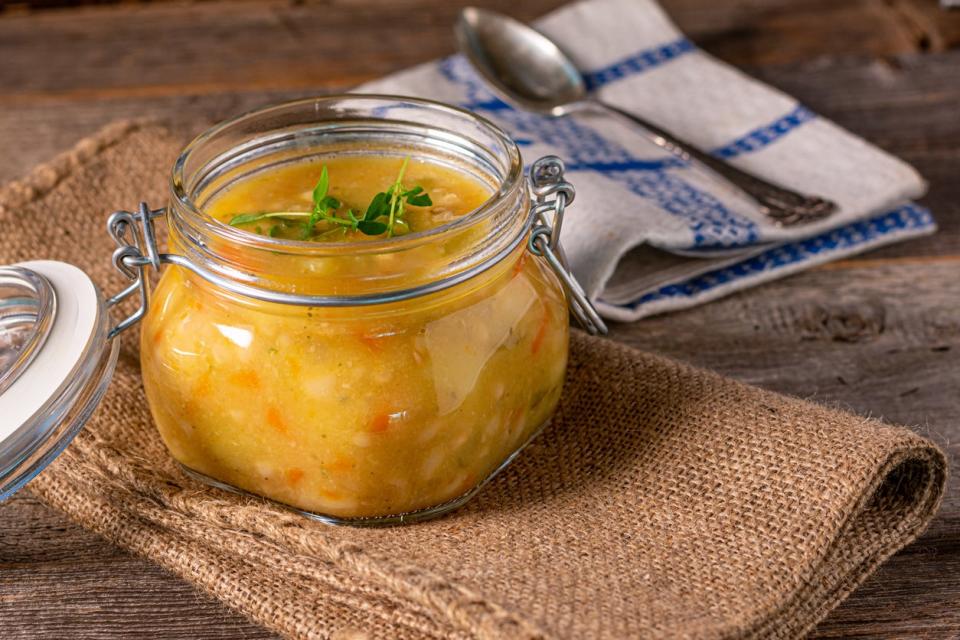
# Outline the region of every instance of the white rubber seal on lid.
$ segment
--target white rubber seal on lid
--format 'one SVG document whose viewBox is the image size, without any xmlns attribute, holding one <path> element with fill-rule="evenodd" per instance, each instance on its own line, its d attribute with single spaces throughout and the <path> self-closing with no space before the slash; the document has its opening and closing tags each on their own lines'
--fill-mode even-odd
<svg viewBox="0 0 960 640">
<path fill-rule="evenodd" d="M 51 261 L 34 261 L 17 265 L 35 272 L 48 280 L 55 291 L 57 306 L 50 332 L 40 351 L 29 365 L 0 397 L 0 445 L 30 421 L 40 417 L 51 399 L 58 397 L 64 386 L 70 382 L 79 364 L 87 357 L 98 328 L 102 321 L 99 294 L 92 280 L 81 270 L 70 264 Z"/>
</svg>

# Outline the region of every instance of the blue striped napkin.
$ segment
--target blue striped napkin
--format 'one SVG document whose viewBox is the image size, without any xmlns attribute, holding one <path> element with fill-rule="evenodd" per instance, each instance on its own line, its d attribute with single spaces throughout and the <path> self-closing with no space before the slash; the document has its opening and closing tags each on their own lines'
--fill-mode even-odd
<svg viewBox="0 0 960 640">
<path fill-rule="evenodd" d="M 780 228 L 760 214 L 755 204 L 706 171 L 665 152 L 633 125 L 602 113 L 587 113 L 553 119 L 513 108 L 492 93 L 461 55 L 431 62 L 363 86 L 361 90 L 427 97 L 462 106 L 496 122 L 515 138 L 527 162 L 552 153 L 564 159 L 578 195 L 565 220 L 562 240 L 577 277 L 605 317 L 625 321 L 688 307 L 828 261 L 937 230 L 930 212 L 909 201 L 923 194 L 927 186 L 914 169 L 797 103 L 794 99 L 709 56 L 683 36 L 653 0 L 585 0 L 565 7 L 539 20 L 536 26 L 560 44 L 584 73 L 589 88 L 607 102 L 635 112 L 744 169 L 794 189 L 831 198 L 841 209 L 828 219 L 810 225 Z"/>
</svg>

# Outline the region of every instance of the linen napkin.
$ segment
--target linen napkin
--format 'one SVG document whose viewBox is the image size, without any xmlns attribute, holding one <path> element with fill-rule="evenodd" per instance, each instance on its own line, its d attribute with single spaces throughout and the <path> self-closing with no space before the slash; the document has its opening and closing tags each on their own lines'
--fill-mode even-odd
<svg viewBox="0 0 960 640">
<path fill-rule="evenodd" d="M 59 458 L 27 486 L 36 496 L 118 545 L 149 558 L 265 626 L 293 639 L 390 640 L 699 638 L 706 639 L 799 638 L 858 585 L 884 560 L 916 537 L 935 515 L 944 491 L 946 462 L 938 447 L 910 431 L 753 388 L 692 367 L 574 331 L 569 370 L 558 413 L 550 426 L 500 475 L 463 508 L 439 520 L 382 530 L 329 527 L 259 501 L 202 486 L 184 475 L 169 456 L 151 420 L 141 384 L 136 334 L 125 334 L 113 383 L 93 419 Z M 117 124 L 80 143 L 74 150 L 0 190 L 0 264 L 42 258 L 70 261 L 89 273 L 110 294 L 128 284 L 111 266 L 112 241 L 104 229 L 106 216 L 115 208 L 165 201 L 169 168 L 186 141 L 159 128 Z"/>
<path fill-rule="evenodd" d="M 699 49 L 683 36 L 653 0 L 587 0 L 564 7 L 537 22 L 536 27 L 560 44 L 583 72 L 588 86 L 602 100 L 638 114 L 747 171 L 796 190 L 826 197 L 840 204 L 840 211 L 822 222 L 788 228 L 778 227 L 758 212 L 756 205 L 703 169 L 685 163 L 654 145 L 638 128 L 615 117 L 589 114 L 553 119 L 515 109 L 493 94 L 460 54 L 363 85 L 360 90 L 420 96 L 458 104 L 499 124 L 520 144 L 526 163 L 551 153 L 564 159 L 578 195 L 564 222 L 562 239 L 576 275 L 603 315 L 623 321 L 691 306 L 840 257 L 936 231 L 929 211 L 908 201 L 924 193 L 925 183 L 911 167 L 816 114 L 787 95 L 753 79 Z"/>
</svg>

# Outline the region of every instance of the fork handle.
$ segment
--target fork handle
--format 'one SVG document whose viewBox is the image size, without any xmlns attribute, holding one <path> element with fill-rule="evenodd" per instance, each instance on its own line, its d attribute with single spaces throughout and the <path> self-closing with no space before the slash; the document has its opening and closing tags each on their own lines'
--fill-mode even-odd
<svg viewBox="0 0 960 640">
<path fill-rule="evenodd" d="M 654 143 L 687 161 L 694 160 L 707 167 L 756 202 L 763 213 L 780 226 L 789 226 L 807 223 L 823 219 L 838 209 L 835 203 L 819 196 L 807 195 L 773 184 L 757 176 L 737 168 L 724 160 L 701 150 L 666 130 L 634 114 L 599 100 L 591 99 L 590 104 L 611 112 L 634 123 L 647 131 Z"/>
</svg>

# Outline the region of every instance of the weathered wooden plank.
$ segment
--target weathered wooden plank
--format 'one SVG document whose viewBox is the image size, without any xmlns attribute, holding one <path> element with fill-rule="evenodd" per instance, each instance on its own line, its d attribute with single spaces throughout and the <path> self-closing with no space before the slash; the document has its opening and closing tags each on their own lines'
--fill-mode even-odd
<svg viewBox="0 0 960 640">
<path fill-rule="evenodd" d="M 862 0 L 840 2 L 814 1 L 799 3 L 786 1 L 757 3 L 743 2 L 709 4 L 695 0 L 680 0 L 664 4 L 683 27 L 706 49 L 726 60 L 741 64 L 780 64 L 826 56 L 890 56 L 916 51 L 918 47 L 914 35 L 906 26 L 902 18 L 885 3 Z M 827 53 L 824 48 L 824 40 L 832 43 Z"/>
<path fill-rule="evenodd" d="M 162 95 L 257 89 L 300 89 L 306 87 L 343 87 L 447 53 L 454 48 L 450 27 L 458 9 L 469 1 L 406 0 L 400 3 L 371 0 L 341 0 L 316 4 L 278 2 L 222 2 L 187 5 L 167 3 L 105 7 L 0 16 L 0 103 L 39 101 L 51 95 L 101 98 L 122 95 Z M 887 56 L 920 50 L 914 29 L 901 12 L 881 0 L 855 0 L 841 3 L 817 0 L 711 3 L 700 0 L 674 0 L 663 3 L 682 27 L 710 51 L 739 64 L 782 63 L 829 55 Z M 520 4 L 506 0 L 487 0 L 483 4 L 527 20 L 562 4 L 562 0 L 531 0 Z"/>
<path fill-rule="evenodd" d="M 133 118 L 159 118 L 176 130 L 188 135 L 200 132 L 206 126 L 220 120 L 269 103 L 326 92 L 320 90 L 302 90 L 292 92 L 254 91 L 239 93 L 144 97 L 130 97 L 106 99 L 59 99 L 31 105 L 0 105 L 0 140 L 4 149 L 16 149 L 16 153 L 0 154 L 0 180 L 6 181 L 25 174 L 32 166 L 49 159 L 114 120 Z"/>
<path fill-rule="evenodd" d="M 280 2 L 129 5 L 118 7 L 96 7 L 0 18 L 0 86 L 6 88 L 0 102 L 29 101 L 51 95 L 104 98 L 119 95 L 170 95 L 236 90 L 347 86 L 448 53 L 453 49 L 451 26 L 461 2 L 352 0 L 311 5 Z M 561 4 L 559 0 L 535 0 L 518 6 L 505 0 L 495 0 L 488 4 L 501 9 L 513 8 L 527 18 Z"/>
<path fill-rule="evenodd" d="M 747 62 L 742 56 L 753 56 L 760 52 L 763 58 L 754 58 L 756 62 L 778 63 L 795 61 L 803 58 L 854 54 L 859 55 L 888 56 L 913 51 L 946 51 L 960 42 L 960 14 L 942 9 L 936 0 L 884 0 L 880 2 L 814 0 L 799 2 L 795 0 L 727 0 L 720 2 L 705 0 L 667 0 L 661 3 L 687 31 L 722 52 L 724 56 Z"/>
<path fill-rule="evenodd" d="M 953 149 L 957 147 L 958 126 L 954 108 L 960 98 L 960 84 L 957 80 L 960 50 L 942 54 L 908 55 L 887 59 L 832 58 L 786 66 L 766 67 L 746 66 L 747 72 L 799 98 L 802 102 L 880 145 L 902 153 L 914 149 Z"/>
<path fill-rule="evenodd" d="M 957 311 L 960 289 L 956 264 L 902 264 L 860 269 L 854 261 L 847 267 L 822 268 L 686 312 L 653 318 L 637 323 L 616 325 L 612 337 L 637 347 L 679 358 L 760 386 L 898 422 L 951 436 L 960 435 L 960 315 Z M 948 447 L 960 447 L 960 440 L 944 440 Z M 960 503 L 960 495 L 950 498 Z"/>
<path fill-rule="evenodd" d="M 61 639 L 90 640 L 111 637 L 140 637 L 160 640 L 207 639 L 232 639 L 267 640 L 275 637 L 174 576 L 143 560 L 127 554 L 71 523 L 63 516 L 42 505 L 24 491 L 2 506 L 0 525 L 0 635 L 5 640 Z"/>
<path fill-rule="evenodd" d="M 889 4 L 894 10 L 898 11 L 914 34 L 921 49 L 929 51 L 944 51 L 957 47 L 960 43 L 960 15 L 955 9 L 948 10 L 934 0 L 891 0 Z"/>
</svg>

